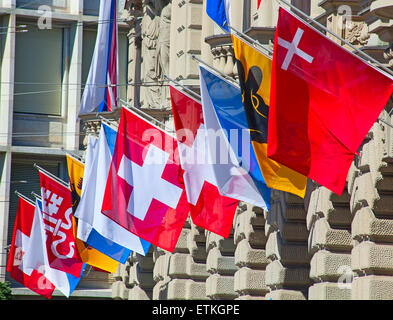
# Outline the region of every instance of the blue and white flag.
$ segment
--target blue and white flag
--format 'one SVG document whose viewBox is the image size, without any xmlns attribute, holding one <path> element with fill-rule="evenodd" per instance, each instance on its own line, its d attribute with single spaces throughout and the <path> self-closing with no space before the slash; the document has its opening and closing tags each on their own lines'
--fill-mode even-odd
<svg viewBox="0 0 393 320">
<path fill-rule="evenodd" d="M 117 105 L 118 89 L 117 85 L 119 76 L 118 67 L 118 45 L 117 0 L 101 0 L 98 22 L 96 42 L 88 77 L 85 86 L 78 115 L 95 111 L 98 106 L 98 112 L 105 111 L 112 111 Z"/>
<path fill-rule="evenodd" d="M 241 89 L 237 87 L 217 76 L 200 66 L 201 96 L 205 125 L 208 130 L 213 130 L 223 139 L 227 141 L 227 151 L 229 160 L 227 165 L 217 164 L 213 165 L 217 179 L 220 183 L 220 193 L 226 196 L 235 198 L 260 207 L 269 210 L 271 189 L 267 187 L 258 164 L 252 145 L 242 101 Z M 222 150 L 211 150 L 211 153 L 216 153 L 222 152 Z M 215 148 L 215 144 L 208 143 L 210 148 Z"/>
<path fill-rule="evenodd" d="M 144 256 L 150 248 L 150 244 L 127 230 L 103 214 L 101 212 L 102 203 L 113 152 L 116 135 L 116 131 L 102 123 L 99 138 L 97 139 L 89 135 L 81 198 L 75 214 L 78 219 L 78 224 L 77 237 L 85 242 L 89 245 L 124 265 L 132 250 Z"/>
<path fill-rule="evenodd" d="M 27 273 L 33 270 L 37 270 L 44 275 L 46 279 L 50 281 L 53 285 L 67 297 L 70 296 L 77 286 L 81 278 L 86 265 L 84 263 L 79 278 L 58 269 L 51 268 L 49 264 L 44 223 L 42 211 L 42 203 L 40 200 L 36 199 L 34 218 L 32 226 L 30 241 L 23 258 L 24 267 Z M 43 278 L 43 282 L 38 281 L 38 286 L 42 286 L 42 288 L 49 285 Z"/>
<path fill-rule="evenodd" d="M 230 0 L 207 0 L 206 5 L 206 10 L 209 17 L 219 26 L 228 33 L 230 31 L 228 25 L 231 25 L 231 13 L 230 15 L 231 5 Z M 235 1 L 239 1 L 241 0 L 237 0 Z"/>
</svg>

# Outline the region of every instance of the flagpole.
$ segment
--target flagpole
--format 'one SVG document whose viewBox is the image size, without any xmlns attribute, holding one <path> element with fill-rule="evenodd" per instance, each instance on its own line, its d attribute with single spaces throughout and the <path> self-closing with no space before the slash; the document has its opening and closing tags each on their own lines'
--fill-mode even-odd
<svg viewBox="0 0 393 320">
<path fill-rule="evenodd" d="M 32 200 L 20 193 L 16 190 L 15 189 L 15 194 L 19 197 L 32 204 L 33 205 L 34 205 L 36 204 L 32 201 L 34 200 Z"/>
<path fill-rule="evenodd" d="M 256 48 L 256 45 L 263 49 L 263 50 L 267 51 L 270 56 L 273 55 L 273 50 L 270 50 L 272 49 L 266 47 L 257 40 L 256 40 L 240 31 L 233 27 L 234 26 L 227 25 L 229 28 L 246 40 L 247 43 L 257 49 L 258 51 L 259 52 L 270 59 L 272 58 L 268 56 L 267 55 Z"/>
<path fill-rule="evenodd" d="M 162 130 L 166 131 L 166 133 L 170 134 L 172 131 L 167 128 L 165 124 L 156 119 L 142 110 L 139 109 L 133 106 L 121 99 L 119 101 L 123 103 L 125 108 L 131 111 L 138 112 L 142 114 L 144 116 L 148 118 L 153 121 L 162 126 Z"/>
<path fill-rule="evenodd" d="M 42 200 L 42 197 L 34 192 L 33 190 L 31 193 L 35 198 L 39 199 L 37 200 Z"/>
<path fill-rule="evenodd" d="M 71 156 L 69 157 L 73 158 L 78 161 L 82 162 L 84 161 L 82 161 L 83 157 L 76 154 L 70 151 L 65 151 L 66 155 Z"/>
<path fill-rule="evenodd" d="M 97 117 L 101 119 L 101 121 L 105 122 L 108 126 L 112 126 L 116 128 L 116 130 L 118 129 L 118 125 L 116 122 L 116 124 L 111 122 L 111 121 L 102 116 L 103 115 L 98 114 Z M 120 97 L 119 100 L 120 102 Z"/>
<path fill-rule="evenodd" d="M 276 0 L 277 2 L 281 2 L 288 6 L 306 19 L 311 21 L 324 30 L 328 33 L 344 43 L 350 47 L 364 57 L 362 58 L 358 56 L 360 58 L 368 64 L 375 68 L 376 67 L 372 65 L 366 59 L 370 60 L 376 64 L 388 74 L 384 74 L 393 80 L 393 71 L 392 71 L 377 60 L 362 51 L 347 41 L 328 29 L 328 28 L 324 26 L 320 23 L 306 14 L 302 11 L 291 4 L 284 0 Z M 319 33 L 326 36 L 317 29 L 311 26 L 310 23 L 301 18 L 302 17 L 296 16 L 306 24 L 308 24 Z M 383 72 L 380 69 L 379 71 L 383 73 Z M 294 14 L 288 11 L 292 15 Z"/>
<path fill-rule="evenodd" d="M 163 77 L 170 81 L 179 86 L 191 95 L 194 95 L 196 98 L 201 99 L 201 96 L 197 93 L 195 92 L 183 85 L 179 82 L 171 78 L 166 75 L 163 75 Z"/>
<path fill-rule="evenodd" d="M 191 56 L 192 58 L 193 59 L 206 66 L 223 77 L 225 79 L 229 81 L 235 85 L 240 88 L 239 84 L 235 79 L 231 77 L 219 70 L 192 54 Z"/>
<path fill-rule="evenodd" d="M 69 184 L 65 182 L 56 176 L 49 172 L 44 169 L 36 164 L 35 162 L 33 165 L 33 167 L 37 169 L 46 175 L 60 183 L 69 189 Z"/>
</svg>

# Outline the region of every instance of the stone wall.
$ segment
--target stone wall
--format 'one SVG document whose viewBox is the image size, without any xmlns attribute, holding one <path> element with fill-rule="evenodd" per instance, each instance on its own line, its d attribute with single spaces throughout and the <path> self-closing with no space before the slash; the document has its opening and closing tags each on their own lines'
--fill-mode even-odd
<svg viewBox="0 0 393 320">
<path fill-rule="evenodd" d="M 240 204 L 234 219 L 232 232 L 227 240 L 197 227 L 188 220 L 173 254 L 154 247 L 146 257 L 132 255 L 126 265 L 120 266 L 115 276 L 116 281 L 113 285 L 113 297 L 117 299 L 254 299 L 339 300 L 362 299 L 393 299 L 393 149 L 391 105 L 387 105 L 381 116 L 382 121 L 375 123 L 363 143 L 349 171 L 345 190 L 340 197 L 309 180 L 305 200 L 277 190 L 272 192 L 271 207 L 269 213 L 245 203 Z M 170 55 L 170 72 L 177 79 L 186 79 L 183 83 L 194 87 L 198 83 L 194 63 L 186 54 L 193 53 L 200 54 L 203 60 L 212 64 L 220 71 L 235 78 L 237 73 L 233 60 L 233 54 L 229 37 L 222 34 L 206 16 L 202 1 L 174 1 L 172 2 L 171 41 L 174 45 Z M 343 20 L 342 1 L 312 1 L 302 9 L 356 46 L 379 60 L 387 66 L 392 66 L 393 18 L 393 6 L 390 1 L 378 0 L 344 2 L 347 16 Z M 237 2 L 232 12 L 237 29 L 244 27 L 248 35 L 271 47 L 277 13 L 277 3 L 273 0 L 263 0 L 260 11 L 256 11 L 256 0 L 250 0 L 249 12 Z M 134 61 L 130 66 L 131 73 L 135 71 Z"/>
</svg>

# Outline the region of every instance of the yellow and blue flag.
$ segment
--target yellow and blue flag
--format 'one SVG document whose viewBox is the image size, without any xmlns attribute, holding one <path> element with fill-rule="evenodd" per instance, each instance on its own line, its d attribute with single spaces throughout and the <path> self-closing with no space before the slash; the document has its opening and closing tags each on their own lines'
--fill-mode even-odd
<svg viewBox="0 0 393 320">
<path fill-rule="evenodd" d="M 268 187 L 279 190 L 291 193 L 303 198 L 305 194 L 307 181 L 307 177 L 267 157 L 267 140 L 271 77 L 272 71 L 272 60 L 262 54 L 239 39 L 232 34 L 232 39 L 239 75 L 239 80 L 242 92 L 243 104 L 251 137 L 253 147 L 264 178 Z"/>
<path fill-rule="evenodd" d="M 83 262 L 101 270 L 113 273 L 116 271 L 119 262 L 113 259 L 101 252 L 92 247 L 83 241 L 77 238 L 77 227 L 78 221 L 74 225 L 74 233 L 76 241 L 76 245 L 81 259 Z M 68 172 L 70 184 L 72 200 L 73 210 L 75 212 L 79 203 L 81 196 L 84 172 L 84 165 L 82 162 L 67 154 L 66 156 L 67 160 Z"/>
</svg>

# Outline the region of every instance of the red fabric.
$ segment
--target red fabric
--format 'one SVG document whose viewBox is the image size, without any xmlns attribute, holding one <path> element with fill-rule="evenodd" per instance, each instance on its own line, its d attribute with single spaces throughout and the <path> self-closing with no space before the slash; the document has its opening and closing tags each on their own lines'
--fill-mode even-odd
<svg viewBox="0 0 393 320">
<path fill-rule="evenodd" d="M 23 273 L 23 256 L 27 248 L 23 248 L 29 244 L 23 241 L 22 237 L 30 238 L 32 225 L 33 224 L 35 207 L 34 205 L 23 199 L 19 198 L 18 206 L 10 250 L 8 257 L 7 270 L 12 278 L 31 290 L 47 298 L 51 298 L 52 295 L 55 288 L 53 284 L 41 273 L 37 270 L 35 270 L 30 274 Z"/>
<path fill-rule="evenodd" d="M 110 218 L 134 234 L 156 246 L 172 252 L 175 247 L 185 222 L 188 216 L 189 208 L 182 178 L 182 171 L 179 163 L 175 139 L 136 115 L 122 108 L 116 143 L 103 201 L 102 212 Z M 144 167 L 146 163 L 146 154 L 154 146 L 169 154 L 161 179 L 181 189 L 181 195 L 174 209 L 153 197 L 143 220 L 137 217 L 127 210 L 128 204 L 132 197 L 133 187 L 117 174 L 124 155 L 138 166 Z M 150 188 L 148 183 L 143 186 L 143 193 L 149 194 Z"/>
<path fill-rule="evenodd" d="M 114 9 L 114 14 L 111 41 L 110 47 L 111 45 L 109 60 L 108 71 L 108 75 L 111 85 L 115 85 L 112 87 L 107 88 L 108 93 L 108 97 L 107 101 L 108 105 L 108 111 L 113 111 L 117 104 L 118 88 L 117 86 L 118 82 L 118 60 L 117 51 L 118 39 L 117 17 L 117 6 L 115 0 L 114 4 L 115 8 Z"/>
<path fill-rule="evenodd" d="M 49 263 L 51 267 L 65 272 L 79 278 L 83 267 L 83 263 L 79 255 L 75 242 L 76 240 L 73 231 L 75 221 L 73 217 L 71 193 L 70 189 L 40 171 L 39 173 L 41 186 L 42 206 L 43 217 L 46 233 L 46 241 Z"/>
<path fill-rule="evenodd" d="M 190 212 L 192 220 L 196 225 L 226 238 L 229 236 L 232 226 L 234 217 L 239 201 L 228 197 L 222 196 L 219 192 L 217 186 L 205 181 L 198 199 L 198 202 L 194 205 L 190 204 Z M 171 99 L 177 138 L 180 143 L 185 138 L 184 143 L 191 148 L 200 125 L 204 123 L 203 116 L 202 105 L 178 90 L 170 86 Z"/>
<path fill-rule="evenodd" d="M 321 34 L 306 25 L 284 9 L 280 7 L 274 46 L 273 64 L 268 131 L 268 157 L 273 159 L 314 180 L 340 196 L 345 186 L 347 174 L 355 153 L 386 104 L 393 91 L 393 84 L 392 80 Z M 289 50 L 279 44 L 279 38 L 291 43 L 299 29 L 304 31 L 297 47 L 313 58 L 311 63 L 295 53 L 286 70 L 283 69 L 284 61 Z"/>
<path fill-rule="evenodd" d="M 258 9 L 259 9 L 261 2 L 261 0 L 258 0 L 257 10 Z"/>
</svg>

